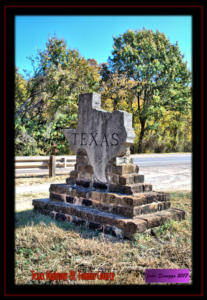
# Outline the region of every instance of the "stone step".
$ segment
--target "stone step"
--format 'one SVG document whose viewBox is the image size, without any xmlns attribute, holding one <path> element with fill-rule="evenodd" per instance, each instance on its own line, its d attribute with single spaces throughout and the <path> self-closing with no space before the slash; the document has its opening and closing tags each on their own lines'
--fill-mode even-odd
<svg viewBox="0 0 207 300">
<path fill-rule="evenodd" d="M 119 176 L 119 182 L 117 182 L 121 185 L 128 185 L 136 183 L 144 183 L 144 175 L 139 174 L 135 173 L 131 173 L 133 174 L 128 174 L 121 176 Z"/>
<path fill-rule="evenodd" d="M 160 201 L 158 202 L 168 201 L 170 200 L 170 196 L 168 193 L 151 191 L 149 192 L 135 193 L 132 195 L 126 195 L 115 193 L 105 191 L 97 190 L 64 184 L 50 184 L 50 194 L 52 199 L 59 201 L 67 202 L 67 197 L 79 197 L 95 200 L 100 202 L 104 202 L 109 204 L 113 203 L 118 205 L 129 206 L 137 206 L 150 203 Z"/>
<path fill-rule="evenodd" d="M 124 195 L 113 193 L 107 192 L 92 191 L 87 194 L 87 195 L 89 199 L 94 199 L 94 200 L 106 203 L 114 203 L 118 205 L 131 206 L 129 207 L 139 206 L 144 204 L 148 204 L 154 202 L 161 202 L 170 201 L 170 196 L 168 193 L 151 191 L 152 192 L 139 193 L 132 195 Z"/>
<path fill-rule="evenodd" d="M 117 185 L 129 185 L 139 183 L 144 183 L 144 175 L 134 173 L 130 174 L 120 175 L 115 174 L 111 176 L 111 183 Z M 69 184 L 76 184 L 79 186 L 81 186 L 87 188 L 92 187 L 100 189 L 107 189 L 107 185 L 103 183 L 87 181 L 85 180 L 79 180 L 75 179 L 71 176 L 66 179 L 66 183 Z"/>
<path fill-rule="evenodd" d="M 132 163 L 128 163 L 120 165 L 112 164 L 106 169 L 107 178 L 108 177 L 110 177 L 110 182 L 116 184 L 124 184 L 122 183 L 126 180 L 119 177 L 125 177 L 128 175 L 133 175 L 131 174 L 137 175 L 139 171 L 139 167 L 136 165 Z M 93 177 L 93 168 L 85 162 L 81 162 L 79 156 L 78 161 L 80 162 L 75 164 L 75 170 L 74 170 L 70 172 L 70 177 L 66 178 L 66 183 L 74 183 L 77 181 L 79 181 L 83 183 L 86 188 L 89 183 L 90 186 L 90 181 Z M 135 183 L 142 182 L 143 175 L 139 177 L 136 176 L 134 180 L 132 179 L 128 179 L 128 183 Z"/>
<path fill-rule="evenodd" d="M 60 194 L 50 193 L 50 200 L 58 202 L 56 201 L 71 203 L 77 205 L 82 205 L 91 207 L 96 208 L 100 210 L 117 214 L 127 217 L 131 217 L 132 218 L 138 215 L 150 213 L 167 209 L 170 207 L 170 201 L 166 201 L 160 202 L 158 201 L 138 206 L 130 206 L 123 202 L 121 205 L 116 203 L 110 202 L 103 202 L 92 199 L 90 199 L 74 196 L 76 197 L 69 196 L 63 195 L 65 194 Z"/>
<path fill-rule="evenodd" d="M 75 224 L 85 225 L 91 228 L 96 229 L 102 231 L 106 233 L 111 233 L 117 236 L 122 237 L 126 237 L 130 238 L 137 232 L 141 233 L 150 228 L 162 225 L 163 224 L 170 219 L 181 220 L 185 218 L 185 212 L 181 210 L 172 208 L 162 211 L 142 216 L 139 216 L 134 219 L 130 218 L 123 217 L 119 215 L 101 211 L 95 208 L 91 208 L 86 206 L 80 205 L 76 205 L 69 203 L 63 203 L 51 201 L 48 199 L 34 199 L 33 204 L 34 208 L 41 213 L 48 215 L 58 220 L 66 220 Z"/>
<path fill-rule="evenodd" d="M 137 219 L 139 223 L 140 220 L 143 220 L 147 222 L 147 226 L 148 230 L 150 228 L 157 227 L 164 224 L 166 222 L 171 219 L 178 221 L 183 221 L 181 220 L 185 219 L 186 215 L 185 211 L 180 209 L 174 208 L 168 208 L 170 209 L 163 210 L 159 212 L 154 212 L 156 213 L 142 215 L 137 217 L 133 219 L 135 222 L 135 224 Z"/>
<path fill-rule="evenodd" d="M 68 180 L 66 184 L 61 184 L 60 189 L 66 189 L 66 190 L 70 188 L 80 188 L 78 189 L 84 191 L 84 189 L 91 190 L 96 190 L 106 192 L 111 192 L 129 195 L 132 195 L 136 193 L 139 193 L 152 191 L 152 185 L 150 184 L 142 183 L 138 183 L 127 185 L 110 184 L 108 185 L 102 183 L 94 182 L 91 186 L 91 183 L 86 181 L 75 181 L 79 183 L 73 183 Z"/>
<path fill-rule="evenodd" d="M 138 216 L 148 214 L 165 210 L 169 209 L 171 205 L 170 201 L 166 201 L 164 202 L 152 202 L 152 203 L 139 206 L 137 206 L 133 207 L 133 216 L 131 217 L 136 218 Z"/>
<path fill-rule="evenodd" d="M 126 185 L 120 185 L 110 184 L 109 187 L 109 192 L 112 192 L 126 194 L 131 195 L 135 193 L 139 193 L 152 191 L 152 186 L 151 184 L 137 183 L 136 184 Z"/>
<path fill-rule="evenodd" d="M 124 164 L 117 166 L 118 165 L 113 165 L 111 168 L 111 172 L 114 174 L 123 175 L 133 173 L 137 173 L 139 172 L 139 168 L 138 165 L 137 165 L 130 163 L 128 164 Z"/>
</svg>

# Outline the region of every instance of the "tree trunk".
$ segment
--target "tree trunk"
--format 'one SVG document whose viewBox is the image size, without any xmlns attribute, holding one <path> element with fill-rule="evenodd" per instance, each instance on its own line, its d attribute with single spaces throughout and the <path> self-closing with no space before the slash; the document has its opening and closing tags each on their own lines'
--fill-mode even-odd
<svg viewBox="0 0 207 300">
<path fill-rule="evenodd" d="M 176 145 L 177 147 L 176 143 L 177 131 L 178 128 L 176 126 L 173 130 L 173 136 L 172 147 L 172 151 L 175 152 L 176 152 Z"/>
<path fill-rule="evenodd" d="M 141 129 L 139 137 L 138 148 L 138 153 L 142 153 L 142 144 L 145 131 L 145 126 L 146 120 L 140 120 L 141 125 Z"/>
<path fill-rule="evenodd" d="M 119 102 L 119 98 L 117 97 L 116 97 L 113 102 L 113 110 L 117 110 L 118 102 Z"/>
</svg>

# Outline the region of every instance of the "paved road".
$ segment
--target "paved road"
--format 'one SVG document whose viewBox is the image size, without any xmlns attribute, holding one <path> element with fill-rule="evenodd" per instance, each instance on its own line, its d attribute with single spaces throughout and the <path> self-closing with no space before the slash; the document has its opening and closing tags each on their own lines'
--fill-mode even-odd
<svg viewBox="0 0 207 300">
<path fill-rule="evenodd" d="M 177 165 L 178 167 L 181 165 L 191 165 L 191 154 L 166 154 L 157 154 L 152 155 L 146 155 L 134 156 L 133 160 L 135 161 L 133 162 L 141 167 L 145 167 L 150 166 L 148 167 L 159 166 L 166 166 Z"/>
<path fill-rule="evenodd" d="M 191 185 L 192 183 L 191 169 L 192 167 L 192 157 L 190 153 L 185 154 L 154 154 L 147 156 L 148 155 L 143 155 L 139 157 L 134 157 L 134 163 L 140 166 L 139 173 L 145 175 L 145 182 L 153 184 L 153 189 L 159 191 L 188 190 L 188 191 L 192 189 Z"/>
</svg>

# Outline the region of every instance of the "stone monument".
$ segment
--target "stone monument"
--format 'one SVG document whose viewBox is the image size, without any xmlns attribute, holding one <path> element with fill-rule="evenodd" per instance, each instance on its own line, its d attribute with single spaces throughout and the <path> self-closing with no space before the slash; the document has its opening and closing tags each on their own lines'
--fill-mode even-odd
<svg viewBox="0 0 207 300">
<path fill-rule="evenodd" d="M 139 174 L 139 167 L 135 165 L 130 157 L 130 147 L 133 143 L 135 135 L 132 125 L 132 115 L 124 111 L 119 111 L 107 112 L 101 108 L 101 98 L 99 94 L 95 93 L 88 93 L 79 96 L 78 124 L 77 129 L 64 129 L 63 132 L 69 143 L 72 151 L 76 153 L 76 159 L 75 170 L 70 172 L 70 177 L 67 178 L 65 184 L 50 184 L 50 199 L 33 199 L 33 205 L 36 210 L 58 220 L 68 221 L 78 225 L 84 225 L 105 233 L 110 233 L 116 236 L 131 238 L 137 232 L 143 232 L 147 229 L 161 225 L 169 219 L 181 220 L 185 218 L 185 211 L 170 207 L 170 198 L 168 193 L 153 191 L 151 184 L 144 183 L 144 175 Z"/>
</svg>

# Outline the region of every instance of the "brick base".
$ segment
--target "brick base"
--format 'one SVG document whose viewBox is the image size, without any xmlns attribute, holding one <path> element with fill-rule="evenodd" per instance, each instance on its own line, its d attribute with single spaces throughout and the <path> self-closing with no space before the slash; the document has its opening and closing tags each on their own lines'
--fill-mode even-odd
<svg viewBox="0 0 207 300">
<path fill-rule="evenodd" d="M 181 220 L 185 218 L 185 211 L 171 208 L 170 197 L 168 193 L 153 191 L 151 184 L 144 183 L 144 175 L 138 175 L 139 167 L 131 163 L 118 165 L 111 161 L 106 168 L 107 176 L 110 180 L 109 184 L 102 183 L 93 181 L 93 173 L 84 155 L 81 154 L 74 170 L 70 173 L 70 177 L 66 179 L 66 184 L 50 184 L 50 199 L 33 199 L 33 207 L 40 212 L 58 220 L 67 221 L 71 222 L 77 225 L 82 225 L 121 237 L 126 237 L 130 238 L 137 232 L 143 232 L 147 229 L 161 225 L 169 219 Z"/>
<path fill-rule="evenodd" d="M 106 212 L 103 212 L 97 209 L 93 208 L 85 207 L 81 205 L 76 205 L 68 203 L 63 203 L 52 201 L 49 199 L 34 199 L 33 204 L 34 208 L 39 212 L 48 215 L 57 220 L 66 221 L 70 222 L 76 225 L 84 225 L 91 229 L 95 229 L 106 233 L 110 233 L 118 237 L 123 237 L 132 238 L 135 233 L 137 232 L 141 233 L 150 228 L 162 225 L 163 224 L 170 219 L 179 220 L 179 221 L 185 218 L 185 213 L 184 211 L 173 208 L 168 209 L 164 211 L 144 215 L 141 217 L 137 217 L 134 219 L 123 217 L 122 216 Z"/>
<path fill-rule="evenodd" d="M 141 193 L 137 193 L 135 197 L 135 195 L 126 195 L 99 191 L 88 188 L 78 187 L 72 187 L 71 185 L 59 184 L 51 184 L 50 189 L 50 200 L 57 202 L 62 202 L 85 206 L 98 209 L 102 211 L 118 214 L 121 216 L 129 217 L 132 218 L 142 214 L 150 213 L 167 209 L 170 207 L 169 195 L 165 193 L 151 192 Z"/>
</svg>

